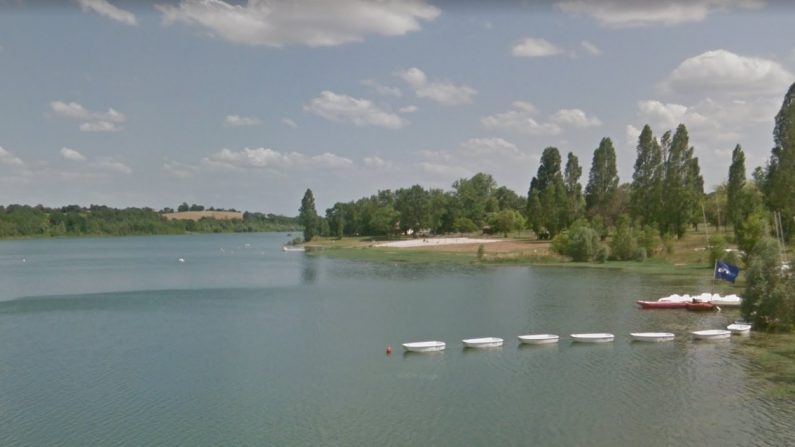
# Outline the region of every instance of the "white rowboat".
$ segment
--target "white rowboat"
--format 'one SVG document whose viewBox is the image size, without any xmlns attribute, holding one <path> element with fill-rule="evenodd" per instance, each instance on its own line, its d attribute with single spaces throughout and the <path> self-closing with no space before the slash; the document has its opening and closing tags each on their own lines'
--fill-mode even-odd
<svg viewBox="0 0 795 447">
<path fill-rule="evenodd" d="M 503 345 L 503 339 L 495 337 L 486 337 L 484 338 L 479 338 L 467 339 L 461 340 L 465 347 L 470 348 L 482 348 L 499 347 Z"/>
<path fill-rule="evenodd" d="M 304 252 L 306 248 L 302 247 L 293 247 L 283 246 L 282 249 L 285 252 Z"/>
<path fill-rule="evenodd" d="M 749 332 L 750 332 L 751 326 L 750 324 L 734 323 L 729 325 L 728 325 L 726 329 L 730 331 L 731 333 L 736 334 L 745 334 Z"/>
<path fill-rule="evenodd" d="M 725 339 L 730 337 L 732 331 L 726 330 L 715 329 L 711 330 L 705 330 L 695 331 L 691 333 L 696 339 L 703 340 L 708 340 Z"/>
<path fill-rule="evenodd" d="M 519 342 L 526 344 L 546 344 L 557 343 L 559 340 L 559 336 L 551 334 L 533 334 L 529 335 L 522 335 L 518 336 Z"/>
<path fill-rule="evenodd" d="M 578 334 L 571 334 L 571 336 L 576 342 L 595 343 L 599 343 L 612 342 L 614 339 L 614 335 L 609 333 L 582 333 Z"/>
<path fill-rule="evenodd" d="M 636 333 L 630 333 L 633 340 L 640 341 L 660 342 L 661 341 L 670 341 L 675 338 L 675 334 L 671 333 L 663 332 L 638 332 Z"/>
<path fill-rule="evenodd" d="M 445 349 L 446 345 L 444 342 L 438 341 L 423 341 L 419 342 L 415 342 L 405 343 L 401 344 L 406 351 L 417 352 L 430 352 L 441 351 Z"/>
</svg>

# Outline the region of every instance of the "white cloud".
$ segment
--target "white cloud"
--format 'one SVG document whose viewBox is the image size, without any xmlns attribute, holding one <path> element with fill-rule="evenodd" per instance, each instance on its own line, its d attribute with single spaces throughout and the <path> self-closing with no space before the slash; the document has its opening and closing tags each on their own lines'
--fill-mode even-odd
<svg viewBox="0 0 795 447">
<path fill-rule="evenodd" d="M 78 151 L 76 150 L 65 147 L 60 148 L 60 153 L 62 157 L 68 160 L 81 162 L 86 160 L 86 157 Z"/>
<path fill-rule="evenodd" d="M 244 4 L 228 3 L 222 0 L 182 0 L 176 5 L 155 5 L 163 15 L 164 23 L 169 24 L 177 22 L 201 26 L 207 29 L 214 35 L 234 43 L 278 47 L 289 44 L 301 44 L 311 46 L 331 46 L 360 41 L 367 35 L 397 36 L 421 29 L 420 22 L 433 20 L 440 14 L 440 10 L 420 0 L 392 0 L 375 2 L 366 0 L 338 0 L 334 1 L 318 0 L 293 1 L 281 0 L 249 0 Z"/>
<path fill-rule="evenodd" d="M 97 121 L 93 122 L 89 122 L 81 124 L 78 128 L 83 132 L 92 132 L 96 133 L 107 132 L 116 132 L 122 130 L 122 128 L 118 127 L 115 123 L 107 121 Z"/>
<path fill-rule="evenodd" d="M 573 128 L 578 129 L 601 126 L 603 122 L 594 116 L 589 116 L 580 109 L 562 109 L 551 115 L 547 121 L 542 119 L 538 110 L 534 105 L 521 101 L 514 101 L 512 110 L 481 118 L 481 123 L 486 129 L 508 131 L 535 136 L 550 136 L 560 134 L 564 128 Z"/>
<path fill-rule="evenodd" d="M 411 105 L 400 108 L 398 111 L 398 113 L 404 114 L 417 112 L 418 108 L 418 107 L 414 105 Z"/>
<path fill-rule="evenodd" d="M 527 134 L 536 136 L 549 135 L 558 135 L 561 131 L 561 127 L 554 123 L 544 123 L 537 120 L 538 111 L 533 105 L 525 102 L 517 101 L 513 103 L 513 110 L 481 118 L 481 123 L 486 129 L 493 130 L 501 130 Z"/>
<path fill-rule="evenodd" d="M 543 39 L 537 38 L 527 38 L 515 44 L 512 48 L 512 55 L 516 57 L 540 57 L 551 56 L 560 54 L 564 51 L 551 43 Z"/>
<path fill-rule="evenodd" d="M 269 148 L 257 148 L 253 149 L 247 148 L 236 152 L 225 148 L 201 160 L 205 165 L 232 168 L 265 169 L 279 172 L 287 169 L 308 168 L 323 168 L 342 169 L 354 166 L 352 160 L 329 153 L 313 156 L 309 156 L 296 152 L 282 153 Z"/>
<path fill-rule="evenodd" d="M 282 121 L 283 124 L 291 128 L 297 128 L 298 126 L 299 125 L 292 120 L 288 118 L 283 118 Z"/>
<path fill-rule="evenodd" d="M 368 100 L 355 98 L 345 95 L 341 95 L 328 91 L 323 91 L 318 97 L 313 99 L 308 105 L 304 106 L 304 110 L 335 122 L 350 122 L 358 126 L 374 126 L 392 129 L 399 129 L 407 125 L 408 121 L 395 114 L 383 111 Z"/>
<path fill-rule="evenodd" d="M 62 118 L 86 121 L 106 121 L 116 123 L 124 122 L 126 118 L 123 114 L 110 107 L 107 112 L 95 112 L 85 109 L 81 104 L 74 102 L 67 103 L 60 101 L 51 101 L 50 108 L 55 115 Z"/>
<path fill-rule="evenodd" d="M 161 168 L 165 172 L 175 177 L 183 179 L 191 178 L 195 176 L 199 173 L 199 168 L 196 166 L 182 163 L 165 158 Z"/>
<path fill-rule="evenodd" d="M 227 115 L 224 120 L 223 125 L 225 127 L 238 127 L 257 126 L 261 124 L 261 120 L 255 117 L 247 117 L 236 115 Z"/>
<path fill-rule="evenodd" d="M 559 125 L 570 126 L 576 128 L 583 128 L 594 127 L 602 125 L 601 120 L 594 116 L 587 116 L 584 111 L 574 108 L 576 109 L 562 109 L 552 115 L 551 120 Z"/>
<path fill-rule="evenodd" d="M 581 46 L 590 54 L 594 56 L 598 56 L 603 52 L 597 46 L 590 42 L 586 40 L 582 40 L 584 41 L 581 41 Z"/>
<path fill-rule="evenodd" d="M 783 96 L 795 76 L 778 63 L 767 59 L 741 56 L 726 50 L 719 49 L 705 52 L 685 60 L 676 68 L 661 85 L 663 90 L 684 95 L 689 97 L 695 94 L 710 96 L 743 97 L 756 97 L 760 95 L 772 95 Z"/>
<path fill-rule="evenodd" d="M 370 88 L 374 92 L 379 95 L 384 96 L 402 97 L 402 92 L 399 88 L 395 87 L 387 86 L 379 83 L 373 80 L 368 79 L 360 82 L 364 85 Z"/>
<path fill-rule="evenodd" d="M 126 121 L 125 115 L 110 107 L 106 112 L 97 112 L 88 110 L 80 104 L 75 102 L 66 103 L 61 101 L 52 101 L 49 105 L 51 110 L 55 116 L 66 119 L 85 121 L 79 127 L 82 132 L 115 132 L 123 129 L 117 125 Z"/>
<path fill-rule="evenodd" d="M 130 174 L 134 171 L 123 163 L 112 159 L 103 159 L 98 161 L 93 162 L 90 166 L 95 169 L 103 171 L 107 171 L 113 173 Z"/>
<path fill-rule="evenodd" d="M 111 4 L 106 0 L 77 0 L 83 11 L 92 11 L 118 22 L 128 25 L 137 25 L 136 16 L 130 12 L 119 8 Z"/>
<path fill-rule="evenodd" d="M 647 122 L 653 123 L 655 127 L 666 130 L 675 128 L 681 123 L 685 124 L 688 128 L 702 128 L 709 127 L 713 129 L 719 127 L 715 121 L 684 105 L 673 103 L 665 103 L 655 100 L 638 101 L 639 115 Z"/>
<path fill-rule="evenodd" d="M 641 130 L 632 125 L 627 125 L 625 129 L 625 142 L 627 146 L 632 147 L 636 147 L 639 140 L 639 135 L 640 137 Z"/>
<path fill-rule="evenodd" d="M 453 180 L 463 177 L 468 177 L 478 172 L 484 172 L 494 175 L 497 181 L 519 191 L 527 187 L 527 173 L 532 171 L 537 165 L 539 159 L 536 153 L 520 149 L 513 143 L 501 138 L 472 138 L 459 144 L 457 148 L 450 150 L 422 151 L 418 154 L 425 160 L 417 162 L 416 167 L 425 173 L 449 185 Z"/>
<path fill-rule="evenodd" d="M 752 9 L 764 6 L 764 1 L 760 0 L 670 0 L 666 1 L 648 0 L 639 1 L 621 0 L 566 0 L 557 2 L 557 7 L 563 12 L 576 15 L 586 15 L 597 21 L 601 26 L 615 28 L 639 27 L 659 25 L 670 26 L 688 23 L 702 22 L 710 13 L 736 8 Z"/>
<path fill-rule="evenodd" d="M 430 99 L 438 103 L 445 105 L 458 105 L 472 102 L 472 97 L 477 94 L 476 90 L 464 84 L 460 85 L 456 85 L 446 80 L 430 81 L 421 69 L 413 67 L 406 70 L 401 71 L 396 74 L 413 88 L 417 97 Z"/>
<path fill-rule="evenodd" d="M 363 160 L 363 164 L 366 168 L 373 169 L 387 169 L 392 167 L 393 163 L 385 160 L 377 156 L 371 157 L 365 157 Z"/>
<path fill-rule="evenodd" d="M 9 151 L 0 146 L 0 164 L 15 166 L 21 166 L 24 164 L 22 160 L 14 155 Z"/>
</svg>

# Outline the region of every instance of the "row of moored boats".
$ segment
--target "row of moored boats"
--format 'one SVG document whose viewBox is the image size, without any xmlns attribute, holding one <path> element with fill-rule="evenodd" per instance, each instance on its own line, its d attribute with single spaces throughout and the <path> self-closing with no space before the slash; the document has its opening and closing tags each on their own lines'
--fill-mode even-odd
<svg viewBox="0 0 795 447">
<path fill-rule="evenodd" d="M 718 294 L 702 293 L 703 294 L 691 296 L 687 294 L 683 295 L 674 294 L 654 301 L 638 300 L 637 304 L 645 309 L 684 309 L 698 311 L 720 310 L 720 307 L 739 307 L 742 303 L 742 298 L 734 294 L 730 295 L 722 296 Z"/>
<path fill-rule="evenodd" d="M 715 329 L 695 331 L 691 333 L 695 339 L 704 340 L 728 339 L 732 334 L 748 334 L 752 325 L 742 322 L 736 322 L 727 326 L 726 330 L 720 329 Z M 441 351 L 446 348 L 446 343 L 441 341 L 422 341 L 401 344 L 406 351 L 417 352 L 426 352 Z M 587 343 L 608 343 L 615 340 L 614 334 L 608 333 L 578 333 L 569 335 L 574 342 Z M 668 332 L 635 332 L 630 334 L 632 340 L 637 341 L 661 342 L 674 340 L 676 334 Z M 490 348 L 501 347 L 505 341 L 501 338 L 493 337 L 465 339 L 462 342 L 464 348 Z M 539 345 L 557 343 L 560 337 L 554 334 L 530 334 L 526 335 L 519 335 L 518 339 L 521 344 Z"/>
</svg>

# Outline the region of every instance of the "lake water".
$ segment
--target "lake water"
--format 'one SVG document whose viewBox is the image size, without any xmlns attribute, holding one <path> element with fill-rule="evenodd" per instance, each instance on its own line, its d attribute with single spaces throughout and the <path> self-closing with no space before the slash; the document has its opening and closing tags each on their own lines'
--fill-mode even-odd
<svg viewBox="0 0 795 447">
<path fill-rule="evenodd" d="M 612 271 L 549 268 L 392 265 L 359 263 L 279 250 L 286 234 L 239 234 L 0 242 L 0 446 L 171 445 L 209 446 L 226 445 L 321 445 L 762 446 L 795 445 L 795 403 L 768 398 L 752 364 L 740 352 L 742 337 L 720 342 L 695 342 L 687 335 L 690 330 L 720 328 L 738 317 L 737 310 L 706 314 L 638 309 L 633 301 L 677 293 L 698 293 L 709 284 Z M 434 354 L 403 354 L 399 343 L 430 339 L 447 341 L 447 351 Z M 518 347 L 516 334 L 548 332 L 562 335 L 560 344 L 543 347 Z M 504 348 L 484 351 L 462 350 L 460 339 L 495 335 L 506 339 Z M 613 332 L 616 342 L 604 345 L 573 345 L 567 335 L 574 332 Z M 669 331 L 678 334 L 674 343 L 631 343 L 629 331 Z M 386 345 L 393 345 L 394 354 L 385 356 Z"/>
</svg>

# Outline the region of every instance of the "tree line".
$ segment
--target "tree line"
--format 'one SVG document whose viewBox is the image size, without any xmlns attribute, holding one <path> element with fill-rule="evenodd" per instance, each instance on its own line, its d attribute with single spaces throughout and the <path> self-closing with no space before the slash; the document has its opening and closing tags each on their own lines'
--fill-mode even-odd
<svg viewBox="0 0 795 447">
<path fill-rule="evenodd" d="M 135 208 L 117 209 L 99 205 L 84 207 L 73 205 L 57 208 L 13 204 L 6 206 L 0 206 L 0 238 L 49 237 L 72 236 L 113 236 L 198 233 L 280 231 L 291 231 L 299 228 L 296 218 L 270 214 L 244 212 L 242 220 L 218 220 L 210 218 L 204 218 L 197 220 L 167 220 L 162 216 L 162 212 L 169 212 L 168 207 L 161 212 L 148 208 Z"/>
</svg>

